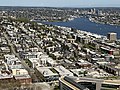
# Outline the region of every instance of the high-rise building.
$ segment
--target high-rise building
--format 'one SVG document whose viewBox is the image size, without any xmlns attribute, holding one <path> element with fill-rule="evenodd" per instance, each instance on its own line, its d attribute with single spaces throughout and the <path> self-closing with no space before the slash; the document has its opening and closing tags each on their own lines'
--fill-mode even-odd
<svg viewBox="0 0 120 90">
<path fill-rule="evenodd" d="M 107 38 L 111 41 L 116 41 L 117 39 L 117 33 L 108 33 Z"/>
</svg>

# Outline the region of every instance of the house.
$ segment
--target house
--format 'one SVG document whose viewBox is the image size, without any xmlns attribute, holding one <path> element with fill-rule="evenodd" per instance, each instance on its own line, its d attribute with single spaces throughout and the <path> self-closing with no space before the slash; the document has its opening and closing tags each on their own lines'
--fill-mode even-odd
<svg viewBox="0 0 120 90">
<path fill-rule="evenodd" d="M 100 48 L 103 53 L 113 55 L 114 50 L 110 48 L 102 47 Z"/>
<path fill-rule="evenodd" d="M 6 53 L 10 53 L 10 49 L 7 45 L 6 47 L 4 46 L 5 47 L 0 47 L 1 51 Z"/>
<path fill-rule="evenodd" d="M 51 58 L 49 57 L 48 56 L 46 63 L 47 61 L 47 65 L 50 66 L 56 66 L 57 64 L 57 62 Z"/>
</svg>

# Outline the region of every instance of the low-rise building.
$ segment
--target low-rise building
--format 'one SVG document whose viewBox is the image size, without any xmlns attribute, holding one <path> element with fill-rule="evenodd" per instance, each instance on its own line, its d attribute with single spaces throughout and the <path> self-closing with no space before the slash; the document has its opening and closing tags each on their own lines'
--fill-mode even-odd
<svg viewBox="0 0 120 90">
<path fill-rule="evenodd" d="M 49 67 L 37 67 L 37 69 L 44 77 L 46 81 L 51 81 L 58 80 L 59 79 L 59 75 L 58 74 L 54 69 L 55 68 Z"/>
<path fill-rule="evenodd" d="M 6 46 L 7 47 L 0 47 L 1 51 L 5 53 L 10 53 L 10 48 Z"/>
<path fill-rule="evenodd" d="M 32 83 L 32 79 L 31 79 L 30 75 L 18 75 L 14 76 L 15 80 L 21 83 L 22 84 L 31 84 Z"/>
<path fill-rule="evenodd" d="M 73 76 L 73 73 L 71 72 L 67 69 L 62 66 L 57 66 L 53 68 L 58 72 L 60 76 Z"/>
<path fill-rule="evenodd" d="M 73 77 L 65 76 L 67 77 L 62 77 L 59 79 L 60 85 L 60 90 L 94 90 L 92 89 L 97 90 L 101 90 L 101 87 L 103 80 L 99 79 L 87 78 L 81 77 L 77 78 L 79 77 Z"/>
<path fill-rule="evenodd" d="M 25 69 L 12 69 L 12 73 L 14 76 L 19 75 L 28 75 L 28 71 Z"/>
<path fill-rule="evenodd" d="M 13 77 L 13 75 L 1 74 L 0 75 L 0 81 L 9 81 L 9 82 L 13 80 L 14 80 Z"/>
<path fill-rule="evenodd" d="M 87 69 L 70 69 L 71 73 L 72 71 L 74 75 L 75 76 L 79 77 L 86 76 L 87 72 Z"/>
<path fill-rule="evenodd" d="M 76 62 L 76 66 L 80 68 L 89 68 L 93 65 L 87 61 L 83 60 L 78 60 L 78 62 Z"/>
</svg>

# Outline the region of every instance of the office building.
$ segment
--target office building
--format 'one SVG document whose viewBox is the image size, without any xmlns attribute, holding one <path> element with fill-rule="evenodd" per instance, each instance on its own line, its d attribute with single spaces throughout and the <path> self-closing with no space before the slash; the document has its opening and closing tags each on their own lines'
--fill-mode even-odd
<svg viewBox="0 0 120 90">
<path fill-rule="evenodd" d="M 117 34 L 115 33 L 108 33 L 107 38 L 111 41 L 116 41 L 117 39 Z"/>
</svg>

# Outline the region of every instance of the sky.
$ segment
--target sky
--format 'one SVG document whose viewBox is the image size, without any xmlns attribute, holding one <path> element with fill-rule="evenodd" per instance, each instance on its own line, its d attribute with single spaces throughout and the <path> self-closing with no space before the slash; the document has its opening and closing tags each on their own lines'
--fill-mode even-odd
<svg viewBox="0 0 120 90">
<path fill-rule="evenodd" d="M 0 0 L 0 6 L 33 6 L 48 7 L 120 7 L 120 0 Z"/>
</svg>

